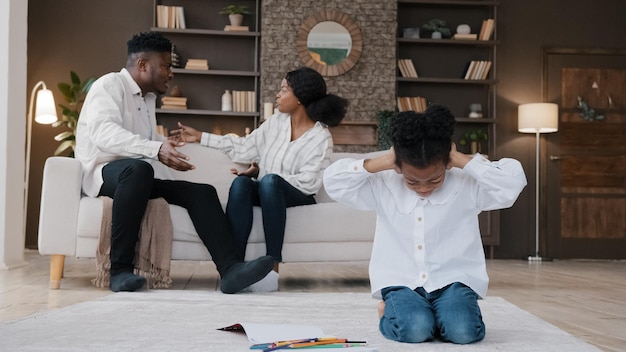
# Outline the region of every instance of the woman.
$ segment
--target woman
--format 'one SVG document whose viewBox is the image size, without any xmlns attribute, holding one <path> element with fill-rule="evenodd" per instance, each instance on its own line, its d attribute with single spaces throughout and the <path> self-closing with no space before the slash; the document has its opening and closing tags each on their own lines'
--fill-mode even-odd
<svg viewBox="0 0 626 352">
<path fill-rule="evenodd" d="M 234 162 L 250 163 L 251 167 L 243 172 L 232 170 L 238 176 L 231 185 L 226 213 L 240 248 L 240 257 L 244 256 L 253 221 L 253 205 L 261 206 L 267 253 L 275 259 L 274 269 L 262 280 L 250 287 L 251 292 L 274 291 L 278 290 L 279 264 L 282 260 L 282 250 L 286 218 L 286 208 L 315 203 L 314 195 L 321 188 L 323 170 L 328 166 L 333 147 L 332 138 L 327 126 L 337 126 L 346 114 L 348 103 L 346 99 L 328 93 L 324 78 L 315 70 L 304 67 L 287 73 L 276 96 L 276 105 L 278 112 L 247 136 L 241 137 L 230 135 L 221 136 L 199 131 L 179 123 L 180 129 L 172 131 L 173 136 L 187 142 L 200 142 L 205 146 L 218 149 L 228 154 Z"/>
</svg>

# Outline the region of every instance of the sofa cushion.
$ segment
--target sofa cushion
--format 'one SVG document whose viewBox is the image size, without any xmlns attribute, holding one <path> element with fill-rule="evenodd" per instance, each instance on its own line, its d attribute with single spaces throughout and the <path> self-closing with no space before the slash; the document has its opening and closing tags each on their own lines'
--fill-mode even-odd
<svg viewBox="0 0 626 352">
<path fill-rule="evenodd" d="M 335 202 L 324 203 L 288 208 L 287 215 L 285 242 L 296 243 L 331 242 L 339 240 L 344 242 L 357 241 L 373 241 L 373 230 L 375 226 L 375 213 L 353 209 Z M 78 237 L 98 239 L 102 213 L 102 200 L 97 198 L 83 197 L 81 202 L 78 227 L 77 231 Z M 174 241 L 201 243 L 186 209 L 175 205 L 170 205 L 170 213 L 173 219 Z M 248 243 L 265 243 L 263 229 L 261 207 L 254 207 L 254 214 L 253 227 Z M 372 214 L 364 217 L 364 213 Z"/>
</svg>

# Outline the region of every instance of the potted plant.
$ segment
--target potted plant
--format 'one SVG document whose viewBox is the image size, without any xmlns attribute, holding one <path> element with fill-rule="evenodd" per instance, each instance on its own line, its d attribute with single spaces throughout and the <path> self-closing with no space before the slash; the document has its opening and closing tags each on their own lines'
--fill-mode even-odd
<svg viewBox="0 0 626 352">
<path fill-rule="evenodd" d="M 426 23 L 422 25 L 422 29 L 426 31 L 431 32 L 431 38 L 436 39 L 440 39 L 443 37 L 449 38 L 451 34 L 450 30 L 447 26 L 446 21 L 438 18 L 435 18 L 430 20 Z"/>
<path fill-rule="evenodd" d="M 230 24 L 233 26 L 241 26 L 243 21 L 243 14 L 249 14 L 247 5 L 236 5 L 232 4 L 223 8 L 220 14 L 228 14 L 229 16 Z"/>
<path fill-rule="evenodd" d="M 470 145 L 471 154 L 481 153 L 482 148 L 481 146 L 482 142 L 488 141 L 488 135 L 485 129 L 476 129 L 475 130 L 471 130 L 465 133 L 459 141 L 459 145 L 465 146 Z"/>
<path fill-rule="evenodd" d="M 73 156 L 76 143 L 75 139 L 75 134 L 81 108 L 87 93 L 95 80 L 94 76 L 82 81 L 74 71 L 70 71 L 71 83 L 58 83 L 57 86 L 67 104 L 68 105 L 58 104 L 62 111 L 62 118 L 53 124 L 53 127 L 66 126 L 69 130 L 58 134 L 53 138 L 61 143 L 55 151 L 53 155 L 59 155 L 69 148 L 71 148 L 71 156 Z"/>
<path fill-rule="evenodd" d="M 390 149 L 392 145 L 388 130 L 391 118 L 394 114 L 394 111 L 388 110 L 382 110 L 377 112 L 376 116 L 378 121 L 377 131 L 378 143 L 378 150 L 386 150 Z"/>
</svg>

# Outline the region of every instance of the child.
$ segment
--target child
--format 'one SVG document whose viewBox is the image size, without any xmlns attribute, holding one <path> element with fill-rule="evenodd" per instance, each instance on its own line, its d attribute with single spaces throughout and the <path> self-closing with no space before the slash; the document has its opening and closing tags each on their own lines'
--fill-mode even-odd
<svg viewBox="0 0 626 352">
<path fill-rule="evenodd" d="M 488 280 L 479 229 L 478 214 L 482 211 L 511 207 L 526 184 L 525 174 L 519 162 L 510 158 L 491 162 L 478 154 L 473 156 L 458 152 L 452 138 L 456 119 L 446 107 L 432 104 L 424 113 L 402 112 L 393 117 L 390 124 L 391 149 L 382 156 L 365 160 L 341 159 L 324 171 L 324 185 L 329 196 L 339 202 L 364 210 L 376 210 L 377 223 L 369 270 L 373 298 L 383 298 L 379 305 L 379 329 L 386 338 L 398 341 L 414 343 L 430 341 L 437 337 L 445 341 L 460 344 L 467 344 L 482 340 L 485 334 L 485 328 L 477 301 L 486 295 Z"/>
</svg>

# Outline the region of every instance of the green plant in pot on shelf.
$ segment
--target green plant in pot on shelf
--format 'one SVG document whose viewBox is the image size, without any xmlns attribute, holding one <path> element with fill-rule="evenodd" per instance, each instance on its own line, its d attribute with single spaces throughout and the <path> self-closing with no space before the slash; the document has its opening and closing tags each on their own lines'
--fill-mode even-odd
<svg viewBox="0 0 626 352">
<path fill-rule="evenodd" d="M 243 15 L 249 14 L 247 5 L 236 5 L 232 4 L 223 8 L 219 13 L 221 14 L 225 14 L 229 15 L 230 24 L 233 26 L 241 26 L 243 21 Z"/>
<path fill-rule="evenodd" d="M 54 139 L 61 143 L 54 152 L 54 155 L 59 155 L 68 149 L 72 149 L 69 155 L 73 157 L 76 141 L 75 134 L 82 104 L 88 92 L 96 78 L 91 76 L 82 82 L 80 78 L 74 71 L 70 71 L 70 83 L 63 82 L 56 84 L 63 97 L 67 105 L 57 104 L 62 110 L 62 118 L 53 124 L 53 127 L 64 126 L 70 129 L 56 135 Z"/>
<path fill-rule="evenodd" d="M 482 146 L 481 148 L 482 142 L 488 141 L 488 135 L 486 130 L 482 129 L 471 130 L 466 132 L 459 141 L 459 145 L 464 146 L 470 146 L 470 150 L 471 154 L 480 153 L 482 152 Z"/>
<path fill-rule="evenodd" d="M 451 32 L 447 25 L 446 21 L 438 18 L 435 18 L 428 21 L 427 23 L 423 24 L 421 28 L 426 31 L 432 33 L 431 38 L 435 39 L 448 38 L 451 36 Z"/>
</svg>

